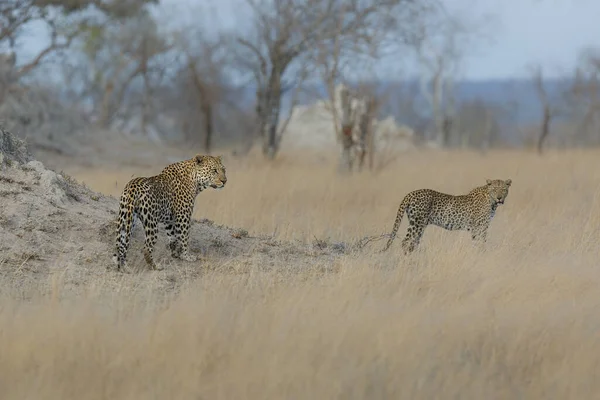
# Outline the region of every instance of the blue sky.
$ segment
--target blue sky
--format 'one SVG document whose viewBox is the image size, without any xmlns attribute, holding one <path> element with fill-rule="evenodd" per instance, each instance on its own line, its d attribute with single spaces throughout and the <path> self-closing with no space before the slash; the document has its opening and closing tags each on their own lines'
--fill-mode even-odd
<svg viewBox="0 0 600 400">
<path fill-rule="evenodd" d="M 594 0 L 443 0 L 450 12 L 472 22 L 477 22 L 490 39 L 482 40 L 477 47 L 468 49 L 462 70 L 462 77 L 471 80 L 529 77 L 528 67 L 534 64 L 543 65 L 547 76 L 563 76 L 571 72 L 582 49 L 595 46 L 600 47 L 600 1 Z M 195 25 L 233 27 L 240 23 L 246 11 L 239 6 L 245 0 L 162 0 L 159 13 L 162 21 L 168 21 L 170 26 L 191 26 Z M 43 32 L 38 30 L 25 43 L 29 54 L 42 45 Z M 393 73 L 398 60 L 389 60 L 382 68 Z M 411 73 L 404 68 L 404 73 Z"/>
<path fill-rule="evenodd" d="M 581 50 L 587 47 L 600 47 L 600 25 L 597 20 L 600 15 L 600 2 L 592 0 L 478 0 L 481 11 L 494 13 L 499 21 L 499 25 L 494 33 L 494 41 L 483 53 L 469 58 L 466 76 L 476 79 L 498 77 L 522 76 L 528 74 L 528 65 L 541 63 L 548 75 L 560 76 L 570 72 L 578 60 Z"/>
</svg>

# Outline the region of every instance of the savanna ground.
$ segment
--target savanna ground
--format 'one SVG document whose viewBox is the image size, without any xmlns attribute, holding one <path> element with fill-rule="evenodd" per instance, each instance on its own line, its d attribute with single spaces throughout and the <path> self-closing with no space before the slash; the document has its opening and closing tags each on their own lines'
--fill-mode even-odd
<svg viewBox="0 0 600 400">
<path fill-rule="evenodd" d="M 600 230 L 600 153 L 596 151 L 549 152 L 542 157 L 527 152 L 496 151 L 488 153 L 418 152 L 404 155 L 383 172 L 340 176 L 335 173 L 334 157 L 287 155 L 270 165 L 255 157 L 243 160 L 225 156 L 229 183 L 224 190 L 203 192 L 196 202 L 196 219 L 208 218 L 216 224 L 246 229 L 250 238 L 262 236 L 290 246 L 313 248 L 389 232 L 401 198 L 410 190 L 426 187 L 458 195 L 484 183 L 486 178 L 513 179 L 509 195 L 492 222 L 485 252 L 473 247 L 468 233 L 428 228 L 417 253 L 405 258 L 400 247 L 407 221 L 389 252 L 381 254 L 384 240 L 368 244 L 363 250 L 298 257 L 286 250 L 242 258 L 213 253 L 213 260 L 196 265 L 172 264 L 165 271 L 122 274 L 89 263 L 79 265 L 70 261 L 68 274 L 59 266 L 43 280 L 30 279 L 23 269 L 4 284 L 0 306 L 0 399 L 93 399 L 388 399 L 468 398 L 473 399 L 583 399 L 600 397 Z M 130 176 L 156 174 L 164 165 L 87 167 L 74 164 L 64 170 L 95 191 L 117 196 Z M 66 275 L 70 275 L 69 287 L 79 287 L 74 296 L 63 296 Z M 113 208 L 116 201 L 105 198 L 91 203 Z M 86 280 L 73 279 L 80 270 L 90 271 Z M 102 264 L 111 257 L 98 252 L 95 256 Z M 177 280 L 177 291 L 161 283 Z M 29 288 L 15 284 L 24 279 Z"/>
</svg>

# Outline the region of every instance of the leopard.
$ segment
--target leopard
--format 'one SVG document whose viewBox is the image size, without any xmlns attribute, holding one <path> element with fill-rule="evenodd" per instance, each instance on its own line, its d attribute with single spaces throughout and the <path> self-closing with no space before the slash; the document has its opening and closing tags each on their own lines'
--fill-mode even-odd
<svg viewBox="0 0 600 400">
<path fill-rule="evenodd" d="M 451 231 L 469 231 L 474 241 L 484 244 L 487 240 L 488 229 L 499 205 L 503 205 L 506 201 L 512 180 L 486 179 L 486 184 L 475 188 L 463 195 L 452 195 L 429 189 L 418 189 L 407 194 L 403 199 L 398 209 L 396 218 L 391 233 L 383 251 L 387 251 L 394 241 L 404 214 L 407 214 L 409 225 L 406 235 L 402 242 L 402 247 L 405 255 L 413 252 L 417 248 L 427 225 L 433 225 Z"/>
<path fill-rule="evenodd" d="M 169 164 L 157 175 L 146 177 L 137 177 L 130 180 L 125 186 L 120 197 L 116 239 L 116 249 L 113 255 L 113 261 L 121 272 L 127 267 L 126 256 L 130 241 L 132 229 L 137 219 L 143 225 L 145 240 L 143 253 L 145 261 L 151 270 L 159 270 L 153 258 L 153 250 L 158 238 L 158 225 L 164 225 L 168 239 L 167 245 L 172 257 L 191 262 L 197 261 L 197 257 L 191 254 L 188 247 L 191 219 L 197 194 L 209 188 L 222 190 L 228 182 L 222 156 L 196 154 L 193 158 Z"/>
</svg>

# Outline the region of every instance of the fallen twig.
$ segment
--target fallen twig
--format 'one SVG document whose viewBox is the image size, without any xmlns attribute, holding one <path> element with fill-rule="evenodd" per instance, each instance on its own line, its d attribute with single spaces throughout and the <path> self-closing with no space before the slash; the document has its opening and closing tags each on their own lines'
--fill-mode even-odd
<svg viewBox="0 0 600 400">
<path fill-rule="evenodd" d="M 361 249 L 369 243 L 373 241 L 377 241 L 382 239 L 385 238 L 389 238 L 391 234 L 388 233 L 384 234 L 371 236 L 367 236 L 358 241 L 355 246 Z"/>
</svg>

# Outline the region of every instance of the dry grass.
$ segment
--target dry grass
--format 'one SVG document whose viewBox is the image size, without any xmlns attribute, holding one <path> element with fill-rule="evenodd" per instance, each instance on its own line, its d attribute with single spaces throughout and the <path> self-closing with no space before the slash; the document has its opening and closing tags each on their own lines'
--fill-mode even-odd
<svg viewBox="0 0 600 400">
<path fill-rule="evenodd" d="M 324 272 L 317 260 L 313 268 L 300 273 L 276 273 L 257 264 L 236 275 L 211 270 L 188 284 L 180 295 L 152 300 L 140 289 L 135 293 L 96 290 L 76 301 L 60 300 L 56 292 L 25 303 L 16 300 L 7 286 L 0 307 L 0 398 L 5 399 L 142 399 L 165 398 L 190 399 L 470 398 L 479 399 L 579 399 L 600 397 L 600 329 L 599 302 L 600 153 L 576 152 L 546 154 L 543 158 L 519 152 L 494 152 L 487 155 L 448 153 L 419 153 L 407 155 L 381 174 L 337 177 L 329 160 L 289 158 L 269 167 L 258 160 L 227 161 L 229 181 L 226 190 L 202 193 L 197 200 L 197 216 L 249 230 L 250 234 L 275 233 L 279 238 L 313 241 L 315 237 L 346 241 L 390 230 L 400 198 L 412 189 L 427 187 L 460 194 L 490 178 L 513 179 L 510 195 L 493 220 L 486 252 L 475 249 L 467 233 L 448 232 L 432 227 L 426 231 L 420 251 L 408 258 L 401 255 L 399 238 L 388 254 L 377 253 L 384 243 L 374 243 L 361 254 L 341 257 L 333 272 Z M 117 195 L 134 171 L 80 171 L 70 173 L 94 189 Z M 143 174 L 157 173 L 160 166 Z"/>
</svg>

